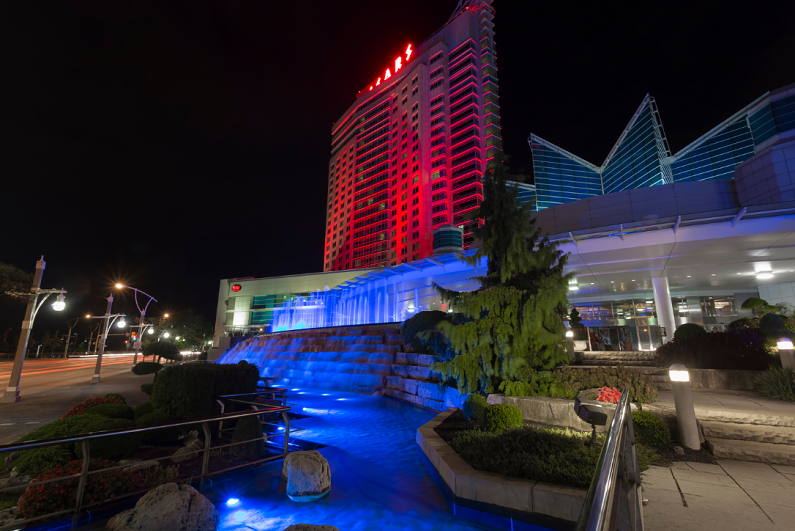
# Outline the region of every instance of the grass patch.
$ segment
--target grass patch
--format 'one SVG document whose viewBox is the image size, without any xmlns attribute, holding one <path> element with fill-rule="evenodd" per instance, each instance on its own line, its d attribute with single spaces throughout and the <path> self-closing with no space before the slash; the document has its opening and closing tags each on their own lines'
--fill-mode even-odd
<svg viewBox="0 0 795 531">
<path fill-rule="evenodd" d="M 0 511 L 8 509 L 17 505 L 17 500 L 19 499 L 19 495 L 7 494 L 0 494 Z"/>
</svg>

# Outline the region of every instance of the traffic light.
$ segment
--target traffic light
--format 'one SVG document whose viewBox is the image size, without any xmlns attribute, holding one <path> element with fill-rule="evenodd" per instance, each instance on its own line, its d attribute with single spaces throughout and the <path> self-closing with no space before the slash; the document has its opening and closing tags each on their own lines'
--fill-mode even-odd
<svg viewBox="0 0 795 531">
<path fill-rule="evenodd" d="M 128 344 L 130 342 L 127 340 L 125 340 L 125 344 Z"/>
<path fill-rule="evenodd" d="M 132 333 L 131 338 L 134 342 L 135 341 L 137 340 L 137 335 L 136 333 Z"/>
</svg>

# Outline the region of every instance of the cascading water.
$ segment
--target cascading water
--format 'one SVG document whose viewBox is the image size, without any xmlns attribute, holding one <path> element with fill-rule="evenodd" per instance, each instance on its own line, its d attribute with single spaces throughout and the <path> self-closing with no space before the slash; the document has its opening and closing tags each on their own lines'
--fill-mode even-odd
<svg viewBox="0 0 795 531">
<path fill-rule="evenodd" d="M 460 261 L 457 255 L 451 254 L 376 271 L 354 278 L 335 287 L 285 301 L 282 305 L 274 308 L 271 332 L 342 326 L 388 323 L 404 321 L 416 312 L 427 310 L 446 310 L 435 289 L 434 284 L 461 291 L 476 289 L 480 285 L 471 278 L 485 274 L 486 259 L 477 267 L 471 267 Z"/>
</svg>

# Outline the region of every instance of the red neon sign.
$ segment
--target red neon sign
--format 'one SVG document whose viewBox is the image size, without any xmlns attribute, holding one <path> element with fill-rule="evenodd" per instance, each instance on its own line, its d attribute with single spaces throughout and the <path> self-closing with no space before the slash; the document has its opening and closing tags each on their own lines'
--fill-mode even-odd
<svg viewBox="0 0 795 531">
<path fill-rule="evenodd" d="M 394 61 L 394 73 L 396 73 L 402 68 L 404 60 L 402 56 L 398 56 Z M 405 62 L 408 62 L 413 52 L 412 45 L 409 43 L 404 53 L 405 55 Z M 387 67 L 383 76 L 383 81 L 385 81 L 393 75 L 389 67 Z M 378 77 L 375 83 L 368 88 L 371 92 L 375 86 L 379 86 L 382 81 L 382 77 Z"/>
<path fill-rule="evenodd" d="M 241 285 L 239 284 L 234 284 L 231 289 L 232 289 L 233 292 L 239 292 L 241 289 Z"/>
</svg>

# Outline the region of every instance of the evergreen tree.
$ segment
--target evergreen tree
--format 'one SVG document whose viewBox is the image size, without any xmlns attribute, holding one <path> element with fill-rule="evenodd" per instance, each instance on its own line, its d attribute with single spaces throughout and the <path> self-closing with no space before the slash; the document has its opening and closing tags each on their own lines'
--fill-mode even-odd
<svg viewBox="0 0 795 531">
<path fill-rule="evenodd" d="M 547 370 L 569 359 L 563 344 L 565 329 L 562 318 L 566 314 L 568 277 L 562 274 L 567 257 L 544 237 L 529 214 L 530 204 L 518 207 L 516 187 L 509 186 L 507 169 L 502 162 L 491 163 L 484 179 L 484 199 L 474 216 L 484 222 L 474 233 L 483 243 L 473 256 L 463 259 L 471 266 L 478 266 L 484 258 L 488 259 L 487 275 L 477 278 L 482 288 L 472 292 L 456 292 L 437 287 L 443 299 L 452 302 L 454 310 L 462 315 L 462 324 L 440 323 L 439 328 L 446 335 L 456 354 L 452 359 L 434 364 L 433 368 L 445 378 L 455 380 L 460 392 L 493 392 L 498 388 L 510 394 L 528 373 L 526 369 Z"/>
</svg>

